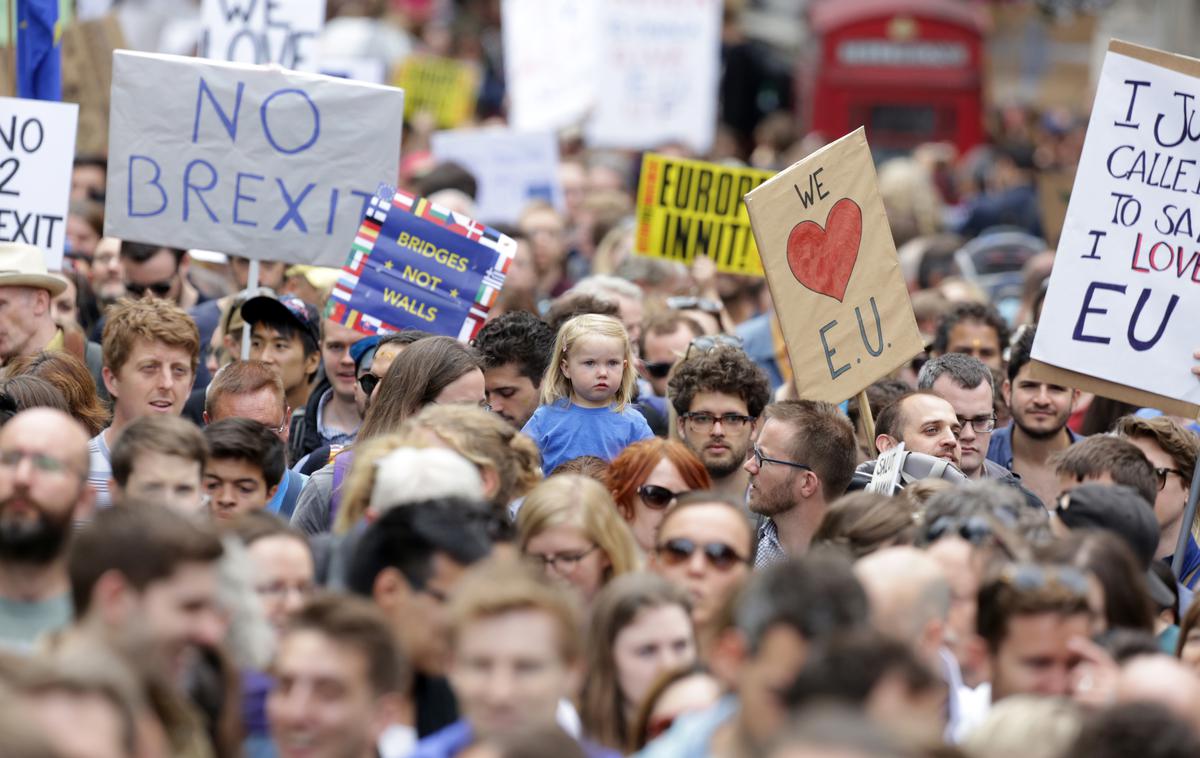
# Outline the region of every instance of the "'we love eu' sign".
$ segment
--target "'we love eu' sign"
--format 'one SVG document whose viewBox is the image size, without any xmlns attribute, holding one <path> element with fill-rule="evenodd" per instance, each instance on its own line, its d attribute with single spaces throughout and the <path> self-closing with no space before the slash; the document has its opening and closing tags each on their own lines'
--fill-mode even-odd
<svg viewBox="0 0 1200 758">
<path fill-rule="evenodd" d="M 802 398 L 839 402 L 853 396 L 909 360 L 923 349 L 877 184 L 874 163 L 861 128 L 788 168 L 746 195 L 746 206 L 787 346 L 798 394 Z"/>
</svg>

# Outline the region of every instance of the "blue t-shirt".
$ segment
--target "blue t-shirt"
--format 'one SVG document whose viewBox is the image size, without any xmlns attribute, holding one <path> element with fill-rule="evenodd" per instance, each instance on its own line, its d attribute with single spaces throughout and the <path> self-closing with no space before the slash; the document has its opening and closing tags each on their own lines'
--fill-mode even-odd
<svg viewBox="0 0 1200 758">
<path fill-rule="evenodd" d="M 584 408 L 563 399 L 553 404 L 539 406 L 521 431 L 533 439 L 541 451 L 543 472 L 548 475 L 560 464 L 577 457 L 591 455 L 610 461 L 631 443 L 655 436 L 643 416 L 629 404 L 619 413 L 609 407 L 599 408 Z"/>
</svg>

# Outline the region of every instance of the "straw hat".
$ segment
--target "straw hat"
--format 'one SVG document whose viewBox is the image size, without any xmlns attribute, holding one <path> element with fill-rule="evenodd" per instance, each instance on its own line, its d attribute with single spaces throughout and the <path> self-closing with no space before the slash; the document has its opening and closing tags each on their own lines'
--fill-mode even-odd
<svg viewBox="0 0 1200 758">
<path fill-rule="evenodd" d="M 21 243 L 0 243 L 0 287 L 9 286 L 23 286 L 48 290 L 52 298 L 66 290 L 66 282 L 48 273 L 42 249 L 30 245 Z"/>
</svg>

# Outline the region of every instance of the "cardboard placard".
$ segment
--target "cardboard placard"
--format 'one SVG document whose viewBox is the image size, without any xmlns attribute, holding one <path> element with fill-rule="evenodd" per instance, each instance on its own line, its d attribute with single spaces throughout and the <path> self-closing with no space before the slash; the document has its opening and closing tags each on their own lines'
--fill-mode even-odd
<svg viewBox="0 0 1200 758">
<path fill-rule="evenodd" d="M 470 171 L 477 181 L 476 216 L 486 223 L 516 223 L 522 210 L 532 201 L 545 201 L 564 211 L 565 204 L 558 176 L 559 151 L 556 137 L 549 131 L 525 133 L 499 128 L 435 132 L 431 140 L 432 154 L 439 161 L 454 161 Z"/>
<path fill-rule="evenodd" d="M 22 242 L 42 248 L 48 270 L 59 271 L 62 265 L 78 110 L 76 104 L 0 97 L 0 242 Z"/>
<path fill-rule="evenodd" d="M 98 19 L 71 23 L 64 29 L 61 47 L 62 54 L 63 102 L 76 102 L 79 106 L 76 152 L 80 155 L 106 155 L 108 150 L 109 118 L 113 52 L 126 46 L 117 16 L 111 14 Z"/>
<path fill-rule="evenodd" d="M 599 5 L 597 0 L 503 0 L 501 8 L 505 77 L 509 102 L 509 122 L 514 129 L 522 131 L 554 130 L 581 123 L 596 99 L 595 70 Z"/>
<path fill-rule="evenodd" d="M 1200 61 L 1114 40 L 1105 59 L 1086 138 L 1033 349 L 1041 376 L 1110 397 L 1194 418 L 1200 413 L 1200 383 L 1191 372 L 1193 351 L 1199 344 L 1195 326 L 1200 320 L 1200 165 L 1196 151 L 1200 135 L 1192 126 L 1200 90 Z"/>
<path fill-rule="evenodd" d="M 203 0 L 201 17 L 202 25 L 199 46 L 199 55 L 208 59 L 257 64 L 277 64 L 289 69 L 308 71 L 317 71 L 318 38 L 325 21 L 325 0 Z"/>
<path fill-rule="evenodd" d="M 439 129 L 451 129 L 461 125 L 473 116 L 481 82 L 480 74 L 476 67 L 464 61 L 425 55 L 413 55 L 404 59 L 397 67 L 393 84 L 405 91 L 405 116 L 410 119 L 423 112 L 432 114 Z"/>
<path fill-rule="evenodd" d="M 322 56 L 319 68 L 319 73 L 329 76 L 376 84 L 384 84 L 387 73 L 387 67 L 380 59 L 364 58 L 338 58 Z"/>
<path fill-rule="evenodd" d="M 501 289 L 516 249 L 516 241 L 471 219 L 406 193 L 382 191 L 371 201 L 340 277 L 332 292 L 326 310 L 327 317 L 371 335 L 413 328 L 469 341 L 483 325 Z"/>
<path fill-rule="evenodd" d="M 381 182 L 393 183 L 398 172 L 403 93 L 392 88 L 268 67 L 210 61 L 202 59 L 119 51 L 115 54 L 105 226 L 106 236 L 177 247 L 207 249 L 247 257 L 326 266 L 339 266 L 367 205 Z"/>
<path fill-rule="evenodd" d="M 671 142 L 682 142 L 701 155 L 708 152 L 715 136 L 719 76 L 720 32 L 723 4 L 721 0 L 603 0 L 597 32 L 599 36 L 597 64 L 593 74 L 597 95 L 585 134 L 590 145 L 605 148 L 654 149 Z"/>
<path fill-rule="evenodd" d="M 775 307 L 785 337 L 799 397 L 840 403 L 910 360 L 925 348 L 913 312 L 879 191 L 873 161 L 862 127 L 783 171 L 747 195 L 745 200 Z"/>
<path fill-rule="evenodd" d="M 677 261 L 690 265 L 697 255 L 712 258 L 720 272 L 762 276 L 763 271 L 743 197 L 773 176 L 773 172 L 728 166 L 647 153 L 643 159 L 637 194 L 636 223 L 634 253 Z"/>
</svg>

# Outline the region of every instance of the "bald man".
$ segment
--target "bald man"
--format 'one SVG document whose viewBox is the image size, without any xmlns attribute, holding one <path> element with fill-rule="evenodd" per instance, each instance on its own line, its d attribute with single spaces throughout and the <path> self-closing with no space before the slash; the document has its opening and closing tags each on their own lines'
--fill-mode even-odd
<svg viewBox="0 0 1200 758">
<path fill-rule="evenodd" d="M 0 431 L 0 648 L 28 650 L 39 636 L 69 623 L 72 612 L 65 558 L 74 520 L 90 517 L 94 493 L 86 481 L 89 465 L 87 432 L 71 416 L 51 408 L 34 408 L 15 415 Z"/>
<path fill-rule="evenodd" d="M 1137 655 L 1124 663 L 1117 678 L 1115 695 L 1117 703 L 1144 702 L 1155 702 L 1165 707 L 1200 733 L 1200 681 L 1195 672 L 1175 658 L 1162 654 Z M 1077 691 L 1083 686 L 1095 687 L 1094 675 L 1090 681 L 1086 672 L 1075 686 Z"/>
<path fill-rule="evenodd" d="M 941 674 L 947 685 L 949 697 L 947 735 L 954 734 L 960 710 L 956 690 L 961 684 L 961 676 L 952 654 L 944 647 L 952 596 L 950 584 L 940 563 L 922 551 L 908 546 L 898 546 L 879 550 L 860 559 L 854 564 L 854 573 L 867 594 L 872 624 L 880 631 L 908 644 L 931 669 Z"/>
</svg>

